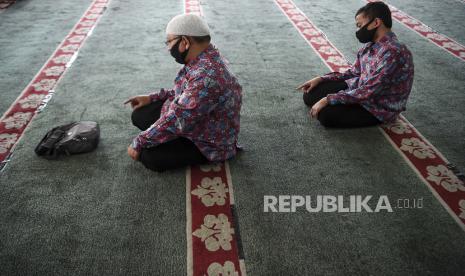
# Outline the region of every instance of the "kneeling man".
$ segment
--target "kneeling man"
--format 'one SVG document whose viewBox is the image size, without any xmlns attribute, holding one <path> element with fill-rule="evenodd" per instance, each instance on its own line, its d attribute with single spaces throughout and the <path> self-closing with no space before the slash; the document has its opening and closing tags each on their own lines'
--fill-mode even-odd
<svg viewBox="0 0 465 276">
<path fill-rule="evenodd" d="M 405 110 L 408 97 L 412 87 L 414 72 L 412 56 L 407 47 L 398 41 L 396 35 L 391 31 L 392 23 L 391 13 L 388 6 L 382 2 L 371 2 L 357 11 L 355 19 L 358 30 L 355 35 L 364 46 L 358 51 L 356 60 L 349 70 L 343 73 L 333 72 L 310 80 L 298 87 L 304 92 L 303 98 L 306 105 L 311 107 L 310 113 L 312 117 L 316 117 L 325 127 L 337 127 L 341 128 L 370 126 L 394 121 L 401 112 Z"/>
<path fill-rule="evenodd" d="M 223 161 L 235 157 L 237 150 L 237 142 L 240 126 L 240 113 L 242 97 L 242 89 L 236 78 L 227 66 L 226 62 L 215 47 L 210 42 L 210 33 L 208 25 L 201 17 L 191 14 L 175 16 L 168 24 L 166 29 L 167 39 L 166 44 L 171 54 L 176 61 L 184 65 L 176 77 L 173 89 L 162 89 L 158 92 L 149 95 L 133 97 L 127 101 L 133 107 L 132 120 L 133 124 L 143 131 L 133 141 L 128 148 L 128 154 L 132 159 L 140 161 L 146 168 L 156 171 L 161 171 L 202 163 Z"/>
</svg>

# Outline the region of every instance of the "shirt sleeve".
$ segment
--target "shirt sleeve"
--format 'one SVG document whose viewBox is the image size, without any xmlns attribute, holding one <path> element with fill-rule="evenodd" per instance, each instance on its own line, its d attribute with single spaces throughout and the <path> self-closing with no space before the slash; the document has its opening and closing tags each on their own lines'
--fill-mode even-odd
<svg viewBox="0 0 465 276">
<path fill-rule="evenodd" d="M 388 91 L 387 87 L 391 85 L 395 81 L 393 78 L 395 72 L 398 67 L 399 59 L 398 53 L 393 50 L 388 49 L 380 54 L 381 57 L 377 65 L 364 84 L 355 89 L 347 91 L 341 91 L 335 94 L 330 94 L 326 96 L 330 105 L 341 104 L 354 104 L 364 102 L 373 96 L 373 94 L 381 95 L 384 91 Z"/>
<path fill-rule="evenodd" d="M 198 121 L 210 113 L 217 106 L 219 90 L 217 82 L 207 76 L 198 76 L 189 80 L 187 85 L 182 94 L 171 103 L 167 112 L 162 115 L 149 129 L 140 133 L 133 141 L 131 145 L 135 150 L 140 151 L 144 147 L 150 147 L 155 146 L 173 139 L 184 134 L 192 131 Z"/>
<path fill-rule="evenodd" d="M 320 77 L 325 81 L 339 81 L 351 79 L 360 76 L 360 62 L 359 58 L 361 57 L 357 53 L 357 57 L 353 65 L 350 66 L 349 70 L 346 71 L 341 73 L 339 72 L 333 72 L 326 74 Z"/>
<path fill-rule="evenodd" d="M 150 93 L 149 95 L 152 102 L 158 101 L 161 100 L 163 101 L 167 99 L 167 98 L 171 98 L 174 97 L 175 94 L 174 89 L 165 89 L 163 88 L 159 90 L 161 91 Z"/>
</svg>

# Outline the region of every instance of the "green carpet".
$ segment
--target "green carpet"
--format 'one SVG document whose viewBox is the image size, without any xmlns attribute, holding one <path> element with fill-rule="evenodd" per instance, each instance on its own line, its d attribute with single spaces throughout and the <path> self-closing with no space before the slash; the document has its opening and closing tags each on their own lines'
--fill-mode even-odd
<svg viewBox="0 0 465 276">
<path fill-rule="evenodd" d="M 0 113 L 3 114 L 36 74 L 83 14 L 92 1 L 88 0 L 61 1 L 45 0 L 35 1 L 31 0 L 20 0 L 11 6 L 0 15 L 0 43 L 1 47 L 0 52 L 0 91 L 1 95 L 0 106 Z"/>
</svg>

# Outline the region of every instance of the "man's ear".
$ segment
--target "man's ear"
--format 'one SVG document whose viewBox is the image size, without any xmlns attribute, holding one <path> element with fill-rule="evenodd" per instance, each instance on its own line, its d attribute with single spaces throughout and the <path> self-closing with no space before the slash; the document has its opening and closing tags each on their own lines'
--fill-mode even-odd
<svg viewBox="0 0 465 276">
<path fill-rule="evenodd" d="M 185 45 L 185 49 L 187 50 L 189 49 L 191 44 L 189 39 L 187 38 L 189 37 L 183 36 L 182 38 L 184 41 Z"/>
</svg>

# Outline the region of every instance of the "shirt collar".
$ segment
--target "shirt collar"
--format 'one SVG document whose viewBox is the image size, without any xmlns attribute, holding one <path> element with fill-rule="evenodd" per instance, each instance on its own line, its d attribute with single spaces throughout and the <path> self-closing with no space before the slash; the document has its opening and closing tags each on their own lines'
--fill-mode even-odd
<svg viewBox="0 0 465 276">
<path fill-rule="evenodd" d="M 379 47 L 384 44 L 389 42 L 395 39 L 397 39 L 396 35 L 391 31 L 389 32 L 387 32 L 379 41 L 375 43 L 376 42 L 369 42 L 368 44 L 368 48 L 375 47 Z"/>
<path fill-rule="evenodd" d="M 203 51 L 194 59 L 190 61 L 186 64 L 186 67 L 191 67 L 196 65 L 199 61 L 215 54 L 216 53 L 216 49 L 214 45 L 210 43 L 208 47 Z"/>
<path fill-rule="evenodd" d="M 378 43 L 382 44 L 390 41 L 397 38 L 395 34 L 391 31 L 389 32 L 388 32 L 376 43 Z"/>
</svg>

